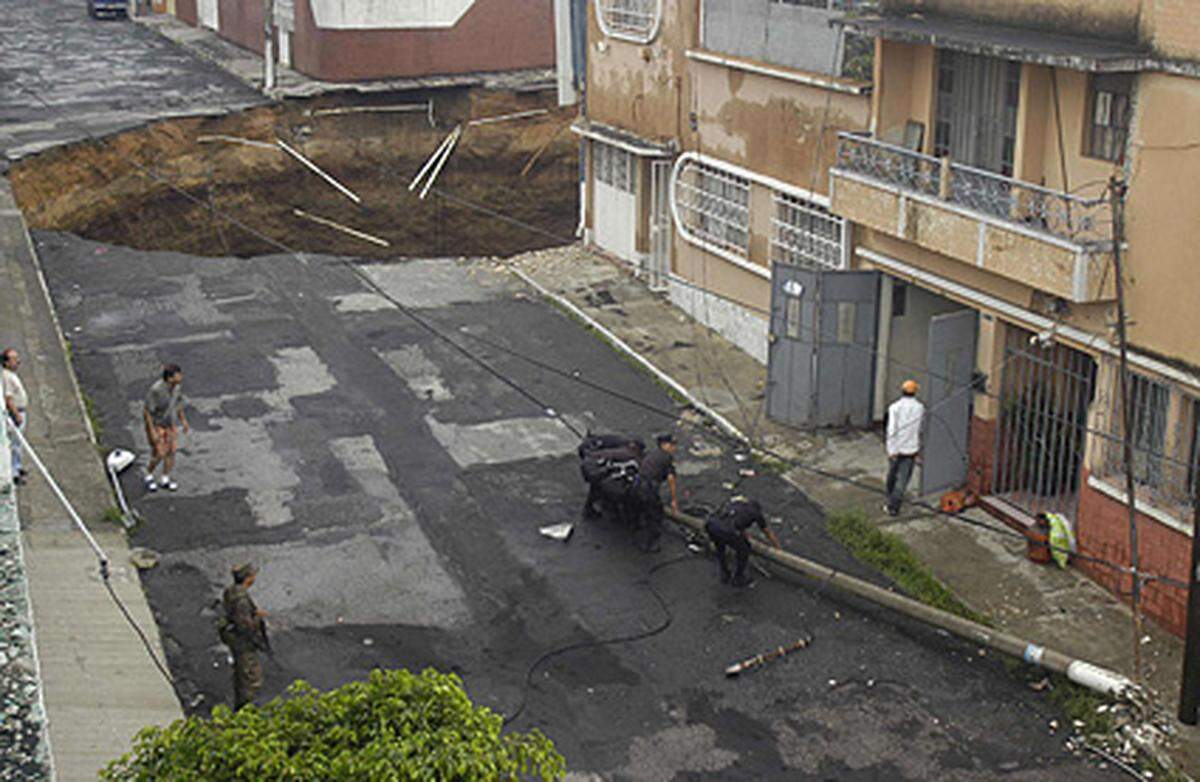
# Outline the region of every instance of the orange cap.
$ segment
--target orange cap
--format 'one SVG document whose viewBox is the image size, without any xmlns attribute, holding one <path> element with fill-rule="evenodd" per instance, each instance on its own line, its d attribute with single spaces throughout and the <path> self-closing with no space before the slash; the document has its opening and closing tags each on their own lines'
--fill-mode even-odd
<svg viewBox="0 0 1200 782">
<path fill-rule="evenodd" d="M 920 387 L 916 380 L 909 379 L 902 382 L 901 389 L 903 393 L 911 395 L 918 393 Z"/>
</svg>

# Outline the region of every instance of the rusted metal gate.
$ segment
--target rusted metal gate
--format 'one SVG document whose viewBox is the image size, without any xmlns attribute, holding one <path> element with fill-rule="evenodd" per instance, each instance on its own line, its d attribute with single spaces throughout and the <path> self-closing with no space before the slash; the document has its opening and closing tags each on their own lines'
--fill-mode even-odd
<svg viewBox="0 0 1200 782">
<path fill-rule="evenodd" d="M 1009 327 L 1000 390 L 1000 409 L 992 492 L 1032 516 L 1044 512 L 1058 512 L 1075 519 L 1083 460 L 1087 439 L 1088 410 L 1095 392 L 1096 364 L 1087 354 L 1061 345 L 1040 346 L 1030 332 Z"/>
</svg>

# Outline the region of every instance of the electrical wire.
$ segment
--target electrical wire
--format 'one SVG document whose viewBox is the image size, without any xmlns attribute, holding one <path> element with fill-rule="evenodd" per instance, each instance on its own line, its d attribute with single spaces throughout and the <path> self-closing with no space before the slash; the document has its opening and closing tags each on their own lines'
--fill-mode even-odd
<svg viewBox="0 0 1200 782">
<path fill-rule="evenodd" d="M 638 642 L 658 635 L 666 631 L 673 624 L 674 616 L 666 600 L 653 584 L 652 576 L 660 570 L 684 561 L 695 560 L 695 556 L 689 553 L 657 564 L 651 567 L 644 578 L 634 583 L 644 583 L 658 604 L 663 616 L 659 625 L 649 630 L 603 639 L 593 639 L 571 643 L 548 650 L 535 659 L 527 668 L 519 704 L 516 709 L 504 717 L 502 725 L 506 726 L 517 720 L 526 709 L 529 690 L 536 689 L 532 676 L 542 664 L 565 654 L 583 649 Z"/>
<path fill-rule="evenodd" d="M 567 428 L 578 436 L 583 435 L 559 414 L 519 385 L 426 321 L 385 291 L 349 259 L 338 258 L 334 261 L 342 265 L 420 326 L 446 343 L 564 424 Z M 244 224 L 223 210 L 211 208 L 198 198 L 159 173 L 130 158 L 128 162 L 148 177 L 163 184 L 193 203 L 205 208 L 214 218 L 218 217 L 305 263 L 305 254 Z M 550 372 L 680 422 L 685 421 L 677 412 L 664 410 L 625 394 L 584 379 L 579 373 L 562 370 L 467 331 L 465 335 L 476 340 L 488 342 L 494 347 Z M 794 468 L 878 494 L 887 495 L 881 488 L 799 462 L 764 446 L 752 446 L 761 453 Z M 1069 552 L 1078 559 L 1125 574 L 1186 589 L 1186 583 L 1170 577 L 1134 571 L 1123 565 L 1079 552 Z M 968 519 L 959 513 L 950 513 L 923 501 L 917 501 L 909 504 L 924 509 L 936 516 L 966 523 L 999 534 L 1026 539 L 1021 533 Z M 488 213 L 507 222 L 551 237 L 555 235 L 434 187 L 431 191 L 439 197 Z M 49 109 L 55 111 L 39 94 L 23 86 L 18 86 Z M 718 437 L 739 445 L 746 444 L 741 440 L 716 429 Z M 76 124 L 86 138 L 98 144 L 106 143 Z"/>
</svg>

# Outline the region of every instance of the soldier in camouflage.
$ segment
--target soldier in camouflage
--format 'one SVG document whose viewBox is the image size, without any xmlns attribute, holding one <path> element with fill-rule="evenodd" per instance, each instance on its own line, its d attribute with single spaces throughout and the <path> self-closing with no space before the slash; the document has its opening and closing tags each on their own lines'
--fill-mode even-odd
<svg viewBox="0 0 1200 782">
<path fill-rule="evenodd" d="M 259 652 L 267 650 L 267 639 L 264 619 L 266 612 L 256 607 L 248 592 L 257 575 L 257 566 L 247 563 L 232 568 L 233 583 L 224 590 L 222 601 L 224 621 L 221 630 L 222 641 L 229 647 L 234 659 L 233 672 L 234 706 L 235 711 L 253 701 L 262 684 L 263 675 Z"/>
</svg>

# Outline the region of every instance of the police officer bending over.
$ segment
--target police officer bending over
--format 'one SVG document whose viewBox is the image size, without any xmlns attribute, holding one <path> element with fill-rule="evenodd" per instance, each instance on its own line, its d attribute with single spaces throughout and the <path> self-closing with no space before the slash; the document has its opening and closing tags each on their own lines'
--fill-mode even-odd
<svg viewBox="0 0 1200 782">
<path fill-rule="evenodd" d="M 758 525 L 773 545 L 781 549 L 781 543 L 774 531 L 769 528 L 758 501 L 741 497 L 734 497 L 708 519 L 705 529 L 715 547 L 719 566 L 721 583 L 731 583 L 730 574 L 726 559 L 726 546 L 736 551 L 736 571 L 731 581 L 734 587 L 745 587 L 753 584 L 753 579 L 747 577 L 745 571 L 751 550 L 748 531 L 751 526 Z"/>
<path fill-rule="evenodd" d="M 583 510 L 583 517 L 589 520 L 603 515 L 604 506 L 612 510 L 623 520 L 628 490 L 637 474 L 644 451 L 644 444 L 642 440 L 616 435 L 593 435 L 589 434 L 578 448 L 582 478 L 590 486 Z"/>
<path fill-rule="evenodd" d="M 669 486 L 672 511 L 679 513 L 677 484 L 674 461 L 677 446 L 674 436 L 667 432 L 656 436 L 657 447 L 643 458 L 634 490 L 638 511 L 638 526 L 634 536 L 639 548 L 647 552 L 656 552 L 660 550 L 659 539 L 662 533 L 664 513 L 660 487 L 664 482 Z"/>
</svg>

